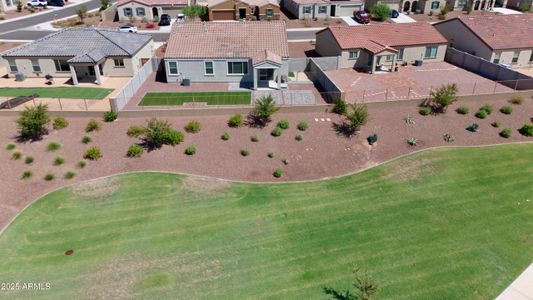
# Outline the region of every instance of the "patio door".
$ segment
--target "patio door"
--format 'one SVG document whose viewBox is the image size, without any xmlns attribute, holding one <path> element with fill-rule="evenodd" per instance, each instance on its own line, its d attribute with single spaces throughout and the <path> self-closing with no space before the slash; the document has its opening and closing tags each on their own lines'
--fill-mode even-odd
<svg viewBox="0 0 533 300">
<path fill-rule="evenodd" d="M 259 69 L 259 80 L 262 81 L 268 81 L 273 80 L 274 74 L 274 70 L 272 69 Z"/>
<path fill-rule="evenodd" d="M 239 19 L 246 19 L 246 8 L 239 8 Z"/>
<path fill-rule="evenodd" d="M 96 74 L 95 75 L 95 70 L 94 66 L 88 66 L 88 72 L 89 76 L 95 76 Z"/>
</svg>

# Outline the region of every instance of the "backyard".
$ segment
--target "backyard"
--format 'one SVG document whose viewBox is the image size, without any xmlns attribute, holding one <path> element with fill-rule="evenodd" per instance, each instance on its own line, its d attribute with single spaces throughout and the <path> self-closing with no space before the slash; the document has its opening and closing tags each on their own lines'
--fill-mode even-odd
<svg viewBox="0 0 533 300">
<path fill-rule="evenodd" d="M 88 297 L 101 298 L 197 299 L 202 298 L 234 299 L 325 299 L 324 286 L 344 290 L 351 286 L 353 264 L 367 269 L 379 285 L 377 296 L 381 299 L 495 299 L 532 260 L 533 188 L 531 181 L 533 143 L 475 148 L 451 148 L 430 150 L 408 156 L 354 175 L 308 183 L 262 184 L 238 183 L 207 178 L 160 173 L 134 173 L 85 182 L 50 193 L 34 203 L 19 216 L 0 237 L 0 282 L 33 282 L 50 283 L 51 289 L 43 291 L 3 291 L 2 296 L 14 298 L 69 299 Z"/>
<path fill-rule="evenodd" d="M 205 103 L 208 105 L 249 105 L 251 102 L 251 92 L 173 92 L 147 92 L 139 104 L 141 106 L 158 106 L 181 105 L 185 103 Z"/>
<path fill-rule="evenodd" d="M 5 88 L 0 88 L 0 97 L 13 97 L 37 95 L 40 98 L 54 98 L 77 99 L 102 99 L 108 96 L 114 89 L 103 88 L 81 87 L 47 87 L 37 88 L 39 87 L 31 88 Z"/>
</svg>

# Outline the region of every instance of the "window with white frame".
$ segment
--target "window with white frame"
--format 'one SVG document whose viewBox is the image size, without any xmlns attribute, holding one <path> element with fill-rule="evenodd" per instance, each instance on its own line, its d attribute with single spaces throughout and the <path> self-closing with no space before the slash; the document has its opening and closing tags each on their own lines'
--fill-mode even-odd
<svg viewBox="0 0 533 300">
<path fill-rule="evenodd" d="M 40 73 L 41 71 L 41 67 L 40 67 L 38 59 L 31 59 L 31 61 L 33 72 Z"/>
<path fill-rule="evenodd" d="M 493 63 L 498 64 L 500 63 L 501 53 L 502 52 L 496 52 L 494 55 Z"/>
<path fill-rule="evenodd" d="M 136 15 L 142 17 L 146 16 L 145 8 L 139 7 L 137 7 L 136 10 Z"/>
<path fill-rule="evenodd" d="M 171 61 L 172 62 L 168 62 L 168 74 L 173 75 L 178 75 L 178 71 L 177 62 Z"/>
<path fill-rule="evenodd" d="M 385 59 L 386 59 L 387 62 L 389 62 L 393 61 L 394 55 L 386 55 Z"/>
<path fill-rule="evenodd" d="M 9 65 L 11 73 L 12 72 L 18 72 L 18 68 L 16 64 L 15 60 L 8 60 Z"/>
<path fill-rule="evenodd" d="M 398 48 L 397 59 L 399 60 L 403 60 L 404 50 L 404 48 L 400 48 L 399 50 Z"/>
<path fill-rule="evenodd" d="M 326 14 L 327 12 L 327 6 L 319 6 L 318 12 L 321 14 Z"/>
<path fill-rule="evenodd" d="M 304 6 L 303 9 L 303 13 L 306 14 L 310 14 L 312 10 L 311 6 Z"/>
<path fill-rule="evenodd" d="M 13 5 L 13 1 L 11 0 L 6 0 L 5 2 L 7 7 L 9 7 Z"/>
<path fill-rule="evenodd" d="M 228 67 L 228 74 L 233 75 L 243 75 L 248 73 L 248 62 L 229 62 L 227 63 Z"/>
<path fill-rule="evenodd" d="M 205 75 L 214 75 L 214 65 L 213 61 L 205 61 L 204 63 Z"/>
<path fill-rule="evenodd" d="M 123 9 L 124 15 L 128 17 L 132 16 L 132 8 L 126 7 L 128 8 L 125 8 Z"/>
<path fill-rule="evenodd" d="M 57 72 L 69 72 L 70 70 L 70 68 L 66 60 L 54 60 L 55 67 Z"/>
<path fill-rule="evenodd" d="M 512 63 L 516 63 L 518 62 L 518 58 L 519 58 L 520 51 L 515 51 L 513 52 Z"/>
<path fill-rule="evenodd" d="M 122 59 L 113 59 L 114 63 L 114 67 L 122 68 L 125 67 L 124 62 L 124 60 Z"/>
<path fill-rule="evenodd" d="M 437 57 L 437 53 L 438 47 L 436 46 L 428 46 L 427 48 L 426 46 L 424 58 L 427 59 L 435 59 Z"/>
<path fill-rule="evenodd" d="M 265 12 L 266 16 L 269 17 L 273 17 L 274 15 L 274 10 L 270 8 L 267 8 Z"/>
<path fill-rule="evenodd" d="M 433 1 L 431 4 L 431 9 L 438 9 L 440 5 L 440 2 L 438 1 Z"/>
<path fill-rule="evenodd" d="M 359 50 L 354 50 L 356 51 L 350 51 L 349 54 L 349 59 L 357 59 L 359 56 Z"/>
</svg>

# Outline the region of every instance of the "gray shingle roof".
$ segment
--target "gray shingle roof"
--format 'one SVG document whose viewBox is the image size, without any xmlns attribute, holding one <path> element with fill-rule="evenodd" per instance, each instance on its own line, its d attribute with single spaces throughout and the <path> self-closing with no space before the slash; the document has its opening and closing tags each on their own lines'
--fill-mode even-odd
<svg viewBox="0 0 533 300">
<path fill-rule="evenodd" d="M 0 54 L 3 57 L 64 57 L 69 59 L 69 62 L 76 63 L 94 63 L 106 57 L 126 57 L 131 56 L 152 39 L 152 35 L 146 34 L 126 33 L 111 29 L 89 27 L 87 28 L 71 28 L 62 30 L 44 37 L 33 42 L 6 51 Z"/>
</svg>

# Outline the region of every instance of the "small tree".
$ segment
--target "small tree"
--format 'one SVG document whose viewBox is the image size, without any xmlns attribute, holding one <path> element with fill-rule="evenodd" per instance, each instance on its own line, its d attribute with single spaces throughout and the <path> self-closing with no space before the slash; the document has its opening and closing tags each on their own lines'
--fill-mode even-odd
<svg viewBox="0 0 533 300">
<path fill-rule="evenodd" d="M 205 6 L 199 5 L 189 5 L 185 7 L 184 7 L 182 11 L 184 15 L 191 19 L 195 19 L 197 17 L 204 19 L 206 15 L 207 11 Z"/>
<path fill-rule="evenodd" d="M 324 289 L 324 293 L 331 296 L 335 299 L 342 300 L 370 300 L 374 298 L 373 296 L 377 291 L 379 287 L 377 283 L 368 273 L 366 269 L 361 273 L 357 267 L 354 267 L 352 271 L 354 278 L 353 286 L 354 292 L 348 289 L 343 292 L 340 292 L 333 288 L 325 287 Z"/>
<path fill-rule="evenodd" d="M 100 0 L 100 4 L 101 4 L 99 11 L 103 11 L 107 9 L 110 5 L 110 0 Z"/>
<path fill-rule="evenodd" d="M 50 122 L 50 118 L 47 105 L 43 104 L 39 104 L 34 107 L 26 107 L 24 111 L 21 112 L 18 120 L 16 121 L 19 129 L 21 138 L 26 139 L 34 139 L 32 140 L 40 139 L 43 134 L 46 134 L 47 131 L 46 126 Z"/>
<path fill-rule="evenodd" d="M 368 113 L 366 105 L 363 105 L 354 104 L 350 105 L 350 111 L 346 113 L 346 118 L 352 132 L 356 132 L 357 131 L 368 122 Z"/>
<path fill-rule="evenodd" d="M 143 130 L 140 136 L 144 141 L 148 147 L 153 148 L 159 148 L 165 144 L 173 146 L 182 142 L 183 142 L 184 138 L 183 133 L 172 128 L 170 124 L 167 120 L 163 120 L 155 118 L 153 118 L 148 121 L 147 126 Z"/>
<path fill-rule="evenodd" d="M 23 5 L 21 1 L 16 1 L 16 4 L 17 12 L 21 12 L 23 7 Z"/>
<path fill-rule="evenodd" d="M 268 95 L 269 96 L 264 96 L 257 100 L 254 109 L 250 113 L 249 117 L 253 123 L 259 126 L 266 126 L 271 120 L 271 116 L 280 109 L 276 105 L 274 100 L 272 96 Z"/>
<path fill-rule="evenodd" d="M 440 112 L 445 113 L 449 105 L 450 105 L 457 101 L 458 99 L 457 93 L 458 91 L 456 83 L 444 85 L 436 90 L 430 92 L 430 102 L 435 112 Z"/>
<path fill-rule="evenodd" d="M 81 23 L 83 23 L 85 18 L 87 17 L 87 9 L 86 5 L 81 5 L 76 11 L 76 13 L 79 18 Z"/>
<path fill-rule="evenodd" d="M 377 4 L 372 8 L 371 12 L 374 19 L 378 21 L 382 22 L 388 19 L 391 15 L 391 10 L 389 6 L 385 4 Z"/>
</svg>

